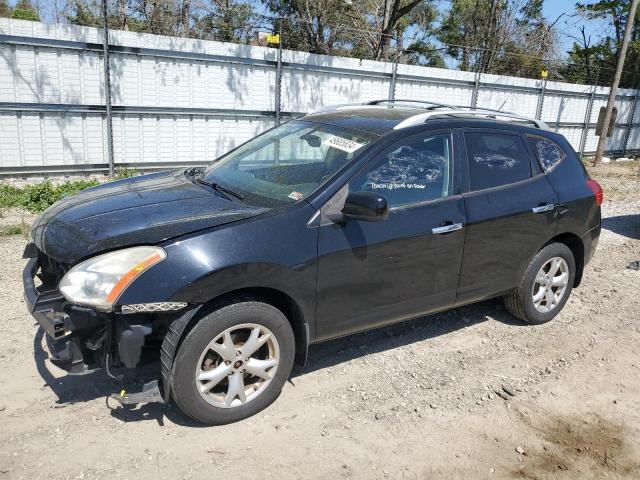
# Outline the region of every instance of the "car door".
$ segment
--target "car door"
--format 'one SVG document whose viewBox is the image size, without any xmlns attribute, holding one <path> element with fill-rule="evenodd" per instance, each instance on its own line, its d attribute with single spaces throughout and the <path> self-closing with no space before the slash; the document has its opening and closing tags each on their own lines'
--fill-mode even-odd
<svg viewBox="0 0 640 480">
<path fill-rule="evenodd" d="M 448 305 L 455 301 L 465 230 L 464 201 L 458 190 L 459 153 L 454 147 L 455 134 L 450 131 L 437 131 L 414 136 L 396 143 L 374 158 L 327 204 L 327 208 L 340 211 L 348 192 L 370 191 L 385 195 L 389 210 L 388 218 L 378 222 L 351 220 L 336 223 L 323 218 L 319 233 L 318 256 L 317 339 L 324 339 L 347 334 L 386 323 L 419 315 Z"/>
<path fill-rule="evenodd" d="M 521 281 L 524 270 L 533 256 L 555 234 L 557 222 L 556 207 L 557 201 L 555 193 L 539 166 L 530 155 L 522 135 L 513 131 L 472 129 L 464 131 L 464 142 L 468 171 L 468 192 L 464 194 L 464 199 L 467 222 L 465 248 L 461 269 L 458 302 L 465 302 L 489 297 L 513 288 Z"/>
</svg>

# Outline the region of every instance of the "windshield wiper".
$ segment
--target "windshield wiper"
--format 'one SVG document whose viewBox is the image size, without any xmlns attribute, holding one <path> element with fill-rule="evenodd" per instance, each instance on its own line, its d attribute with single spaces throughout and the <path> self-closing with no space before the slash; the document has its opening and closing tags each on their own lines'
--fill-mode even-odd
<svg viewBox="0 0 640 480">
<path fill-rule="evenodd" d="M 231 189 L 222 186 L 217 183 L 213 182 L 209 182 L 205 180 L 198 174 L 195 178 L 196 181 L 201 184 L 209 187 L 224 194 L 232 195 L 233 196 L 240 200 L 244 200 L 244 195 Z"/>
</svg>

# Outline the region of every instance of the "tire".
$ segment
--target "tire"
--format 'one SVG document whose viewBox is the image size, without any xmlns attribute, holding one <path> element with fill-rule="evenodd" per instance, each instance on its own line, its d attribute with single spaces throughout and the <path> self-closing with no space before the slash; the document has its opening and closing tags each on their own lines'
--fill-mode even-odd
<svg viewBox="0 0 640 480">
<path fill-rule="evenodd" d="M 569 297 L 575 280 L 576 268 L 573 253 L 566 245 L 559 243 L 553 243 L 546 246 L 535 255 L 527 267 L 520 285 L 514 290 L 503 297 L 505 307 L 511 315 L 530 324 L 542 324 L 551 320 L 561 311 Z M 566 285 L 562 291 L 561 297 L 559 288 L 552 286 L 560 281 L 563 267 L 567 270 Z M 534 297 L 536 293 L 540 294 L 541 289 L 546 290 L 546 284 L 551 288 L 552 294 L 548 297 L 545 293 L 542 300 L 534 301 Z M 548 275 L 555 265 L 560 265 L 555 276 Z M 549 266 L 549 272 L 540 271 L 543 268 Z M 546 283 L 545 285 L 541 284 L 538 279 Z M 555 261 L 560 258 L 565 262 Z M 552 301 L 547 301 L 547 297 L 553 299 Z M 547 307 L 549 311 L 544 311 Z"/>
<path fill-rule="evenodd" d="M 180 346 L 173 364 L 171 387 L 173 397 L 180 410 L 196 421 L 211 425 L 221 425 L 235 422 L 254 415 L 267 407 L 276 400 L 292 369 L 295 352 L 295 340 L 290 323 L 282 312 L 271 305 L 255 301 L 243 301 L 219 308 L 203 317 L 186 336 Z M 249 357 L 242 351 L 245 347 L 249 350 L 261 341 L 265 342 Z M 258 374 L 271 377 L 267 380 L 248 372 L 255 372 L 259 363 Z M 277 357 L 276 366 L 262 368 L 272 362 Z M 258 333 L 254 342 L 250 339 L 257 328 Z M 215 385 L 202 393 L 210 383 Z"/>
</svg>

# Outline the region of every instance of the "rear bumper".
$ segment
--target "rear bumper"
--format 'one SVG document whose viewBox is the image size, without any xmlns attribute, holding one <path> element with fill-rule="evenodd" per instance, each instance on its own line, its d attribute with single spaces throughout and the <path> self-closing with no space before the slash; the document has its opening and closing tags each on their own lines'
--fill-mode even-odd
<svg viewBox="0 0 640 480">
<path fill-rule="evenodd" d="M 598 244 L 601 231 L 601 225 L 599 224 L 587 232 L 582 238 L 584 249 L 584 265 L 588 264 L 592 258 L 594 254 Z"/>
</svg>

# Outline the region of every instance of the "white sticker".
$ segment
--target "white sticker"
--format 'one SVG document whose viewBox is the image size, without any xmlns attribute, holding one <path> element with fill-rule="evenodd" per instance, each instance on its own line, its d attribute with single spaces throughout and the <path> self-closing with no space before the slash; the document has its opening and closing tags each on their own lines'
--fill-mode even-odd
<svg viewBox="0 0 640 480">
<path fill-rule="evenodd" d="M 297 201 L 302 199 L 304 196 L 305 195 L 301 193 L 296 191 L 292 191 L 288 196 L 290 198 Z"/>
<path fill-rule="evenodd" d="M 336 136 L 332 136 L 323 142 L 323 144 L 349 153 L 353 153 L 354 152 L 363 146 L 363 144 L 356 142 L 352 140 L 341 137 Z"/>
</svg>

